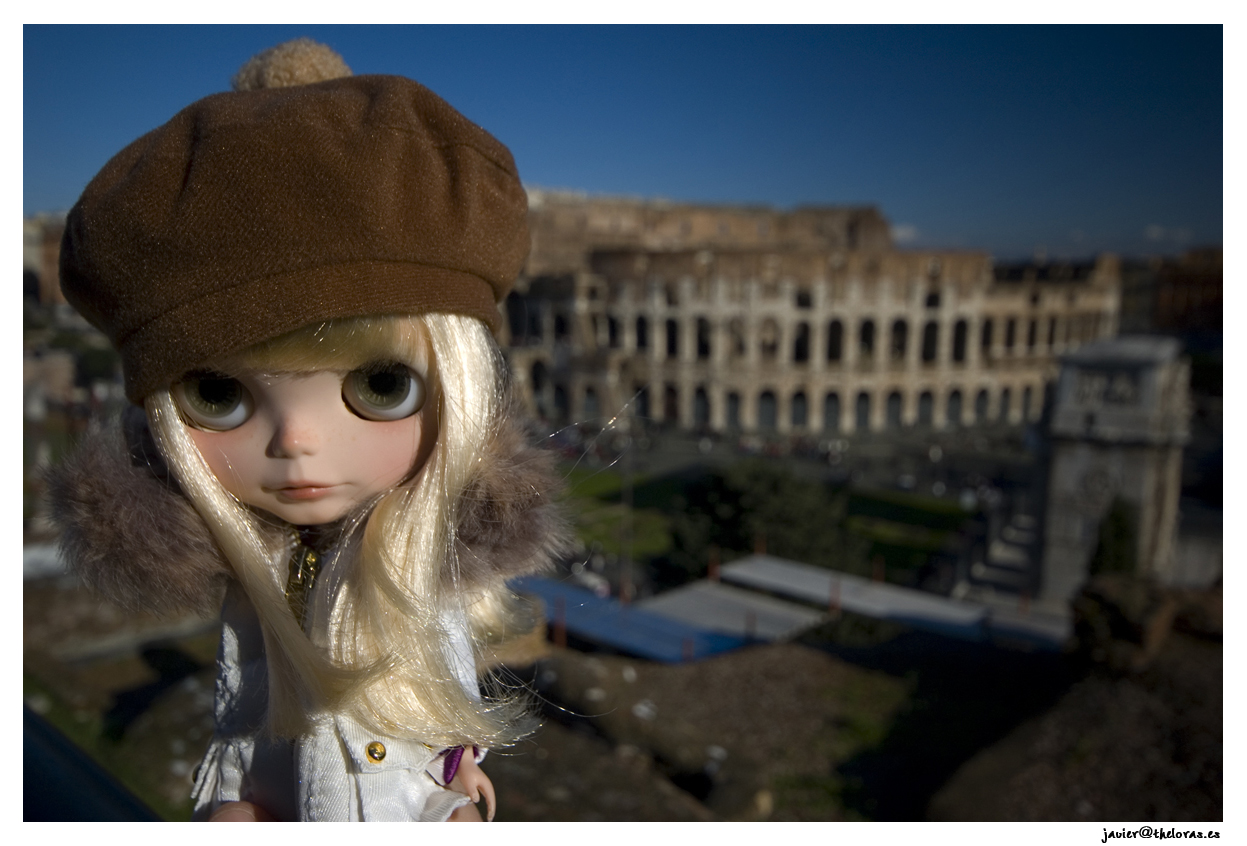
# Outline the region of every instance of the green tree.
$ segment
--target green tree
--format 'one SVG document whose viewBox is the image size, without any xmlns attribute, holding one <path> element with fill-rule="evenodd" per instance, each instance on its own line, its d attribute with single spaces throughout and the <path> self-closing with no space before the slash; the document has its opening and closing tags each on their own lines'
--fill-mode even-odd
<svg viewBox="0 0 1247 846">
<path fill-rule="evenodd" d="M 1137 542 L 1138 520 L 1136 507 L 1119 497 L 1114 499 L 1100 525 L 1098 542 L 1090 564 L 1091 575 L 1114 572 L 1133 573 L 1137 566 Z"/>
<path fill-rule="evenodd" d="M 848 494 L 833 490 L 821 482 L 799 478 L 784 466 L 757 458 L 735 464 L 724 473 L 709 475 L 687 487 L 673 504 L 672 527 L 673 549 L 657 576 L 662 583 L 673 584 L 705 575 L 712 545 L 719 548 L 723 561 L 749 553 L 761 544 L 772 555 L 862 575 L 870 572 L 865 552 L 869 544 L 849 533 L 845 526 Z"/>
</svg>

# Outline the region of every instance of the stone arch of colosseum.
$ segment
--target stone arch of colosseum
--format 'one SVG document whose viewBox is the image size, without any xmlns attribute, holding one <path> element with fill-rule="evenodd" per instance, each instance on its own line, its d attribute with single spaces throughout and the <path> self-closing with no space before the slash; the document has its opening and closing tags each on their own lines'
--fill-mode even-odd
<svg viewBox="0 0 1247 846">
<path fill-rule="evenodd" d="M 640 207 L 623 205 L 601 214 L 636 223 L 617 243 L 559 251 L 538 238 L 528 269 L 507 305 L 509 319 L 504 337 L 519 394 L 534 412 L 556 423 L 587 423 L 619 414 L 699 430 L 814 435 L 882 430 L 890 426 L 942 428 L 1037 420 L 1060 356 L 1089 341 L 1116 334 L 1121 282 L 1114 257 L 1062 265 L 997 265 L 981 252 L 899 252 L 882 242 L 851 244 L 843 226 L 873 218 L 839 210 L 793 213 L 692 209 L 689 232 L 672 224 L 674 211 L 628 217 Z M 703 220 L 717 220 L 742 240 L 726 242 Z M 533 225 L 542 232 L 551 225 L 538 215 Z"/>
</svg>

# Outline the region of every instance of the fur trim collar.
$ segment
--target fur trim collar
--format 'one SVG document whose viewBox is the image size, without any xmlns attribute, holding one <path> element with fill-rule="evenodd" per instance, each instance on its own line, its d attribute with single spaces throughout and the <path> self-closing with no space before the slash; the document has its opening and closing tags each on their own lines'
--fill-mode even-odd
<svg viewBox="0 0 1247 846">
<path fill-rule="evenodd" d="M 564 486 L 552 452 L 535 447 L 521 425 L 522 413 L 513 402 L 500 420 L 478 466 L 478 471 L 465 489 L 458 504 L 457 539 L 460 584 L 470 588 L 548 569 L 555 560 L 572 552 L 573 535 L 561 504 L 556 501 Z"/>
<path fill-rule="evenodd" d="M 168 473 L 151 440 L 141 409 L 128 407 L 120 427 L 92 428 L 72 454 L 48 474 L 52 518 L 61 530 L 60 545 L 63 558 L 98 593 L 124 608 L 143 608 L 168 613 L 190 610 L 213 615 L 218 609 L 230 568 L 208 529 Z"/>
<path fill-rule="evenodd" d="M 121 427 L 97 428 L 89 433 L 70 457 L 48 475 L 53 518 L 61 530 L 60 546 L 64 558 L 92 589 L 121 606 L 173 613 L 190 610 L 215 615 L 231 570 L 205 523 L 181 493 L 156 450 L 141 409 L 131 407 L 123 414 Z M 571 534 L 556 497 L 563 486 L 550 453 L 531 446 L 514 412 L 501 419 L 475 476 L 460 500 L 457 538 L 461 588 L 481 587 L 547 568 L 555 557 L 570 551 Z"/>
</svg>

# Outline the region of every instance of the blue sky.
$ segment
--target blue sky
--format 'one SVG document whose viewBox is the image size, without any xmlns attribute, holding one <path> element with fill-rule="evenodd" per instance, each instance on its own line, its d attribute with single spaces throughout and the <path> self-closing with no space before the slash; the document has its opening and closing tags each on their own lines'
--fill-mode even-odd
<svg viewBox="0 0 1247 846">
<path fill-rule="evenodd" d="M 511 148 L 527 185 L 715 203 L 876 205 L 892 223 L 901 247 L 987 250 L 1000 258 L 1084 256 L 1107 250 L 1142 256 L 1222 241 L 1222 28 L 1193 26 L 715 27 L 28 26 L 24 30 L 24 211 L 64 210 L 111 155 L 197 98 L 228 88 L 230 77 L 252 53 L 303 34 L 336 48 L 356 73 L 401 73 L 429 86 Z"/>
</svg>

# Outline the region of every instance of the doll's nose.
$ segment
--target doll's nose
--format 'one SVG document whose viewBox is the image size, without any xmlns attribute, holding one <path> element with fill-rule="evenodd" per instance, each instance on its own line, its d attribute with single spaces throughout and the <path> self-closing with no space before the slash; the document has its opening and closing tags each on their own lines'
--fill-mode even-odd
<svg viewBox="0 0 1247 846">
<path fill-rule="evenodd" d="M 267 450 L 268 456 L 274 458 L 292 458 L 304 455 L 312 455 L 320 448 L 321 434 L 314 423 L 302 416 L 288 415 L 277 422 Z"/>
</svg>

